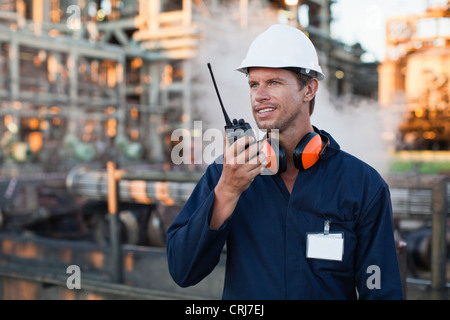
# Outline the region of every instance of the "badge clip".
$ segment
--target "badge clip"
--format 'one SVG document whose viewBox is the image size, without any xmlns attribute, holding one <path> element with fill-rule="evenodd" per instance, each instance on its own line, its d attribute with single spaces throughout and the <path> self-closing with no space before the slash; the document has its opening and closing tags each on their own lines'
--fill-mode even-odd
<svg viewBox="0 0 450 320">
<path fill-rule="evenodd" d="M 329 233 L 330 226 L 330 222 L 331 221 L 327 220 L 324 223 L 324 235 L 328 235 Z"/>
</svg>

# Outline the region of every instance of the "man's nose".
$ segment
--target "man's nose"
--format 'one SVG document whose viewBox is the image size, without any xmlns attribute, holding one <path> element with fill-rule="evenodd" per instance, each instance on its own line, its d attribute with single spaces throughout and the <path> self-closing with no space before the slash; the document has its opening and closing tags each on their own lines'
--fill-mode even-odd
<svg viewBox="0 0 450 320">
<path fill-rule="evenodd" d="M 270 99 L 270 95 L 269 94 L 268 89 L 266 86 L 260 85 L 256 91 L 255 94 L 255 100 L 258 101 L 265 101 Z"/>
</svg>

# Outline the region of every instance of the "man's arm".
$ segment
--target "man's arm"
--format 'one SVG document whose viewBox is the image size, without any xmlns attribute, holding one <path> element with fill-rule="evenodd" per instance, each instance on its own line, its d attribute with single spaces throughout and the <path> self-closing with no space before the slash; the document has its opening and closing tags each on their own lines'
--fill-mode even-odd
<svg viewBox="0 0 450 320">
<path fill-rule="evenodd" d="M 358 222 L 357 231 L 358 243 L 355 261 L 356 279 L 356 283 L 359 295 L 359 299 L 383 299 L 402 300 L 402 286 L 395 243 L 394 234 L 392 208 L 389 190 L 387 185 L 383 184 L 362 214 Z"/>
<path fill-rule="evenodd" d="M 174 281 L 180 286 L 185 287 L 196 284 L 209 274 L 218 263 L 229 229 L 229 223 L 225 223 L 219 230 L 212 230 L 209 226 L 214 200 L 214 188 L 220 176 L 219 165 L 211 164 L 207 169 L 204 175 L 200 180 L 186 203 L 167 231 L 167 236 L 166 247 L 169 271 Z"/>
<path fill-rule="evenodd" d="M 258 161 L 254 164 L 248 163 L 251 158 L 257 156 L 257 144 L 245 148 L 250 142 L 249 137 L 243 137 L 230 146 L 227 140 L 225 146 L 222 172 L 218 171 L 219 166 L 215 164 L 209 166 L 205 174 L 199 182 L 180 213 L 169 228 L 167 234 L 167 254 L 170 274 L 176 283 L 183 287 L 196 284 L 209 274 L 218 263 L 222 249 L 225 243 L 230 227 L 229 221 L 239 199 L 241 193 L 247 189 L 256 175 L 262 171 L 263 165 Z"/>
</svg>

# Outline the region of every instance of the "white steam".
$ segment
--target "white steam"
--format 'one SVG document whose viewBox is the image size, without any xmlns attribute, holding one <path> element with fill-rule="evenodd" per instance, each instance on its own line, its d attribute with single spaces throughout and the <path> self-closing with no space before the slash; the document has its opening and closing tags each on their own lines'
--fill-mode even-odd
<svg viewBox="0 0 450 320">
<path fill-rule="evenodd" d="M 311 118 L 312 123 L 319 128 L 329 132 L 338 143 L 343 150 L 359 158 L 375 168 L 382 174 L 387 172 L 389 164 L 389 154 L 394 147 L 396 136 L 396 131 L 398 127 L 399 116 L 390 109 L 381 108 L 376 100 L 354 96 L 338 98 L 331 96 L 323 84 L 320 88 L 316 98 L 316 106 L 313 114 Z"/>
<path fill-rule="evenodd" d="M 247 28 L 240 27 L 237 5 L 230 4 L 226 7 L 222 7 L 216 12 L 212 12 L 212 18 L 205 21 L 204 25 L 202 47 L 195 61 L 196 65 L 195 75 L 196 79 L 196 94 L 194 103 L 201 118 L 204 122 L 204 128 L 216 128 L 223 129 L 225 122 L 209 71 L 206 63 L 211 63 L 212 68 L 219 92 L 225 108 L 231 120 L 243 118 L 255 129 L 257 128 L 251 111 L 247 76 L 235 70 L 240 64 L 254 38 L 260 33 L 264 31 L 271 25 L 277 22 L 276 12 L 251 5 Z"/>
</svg>

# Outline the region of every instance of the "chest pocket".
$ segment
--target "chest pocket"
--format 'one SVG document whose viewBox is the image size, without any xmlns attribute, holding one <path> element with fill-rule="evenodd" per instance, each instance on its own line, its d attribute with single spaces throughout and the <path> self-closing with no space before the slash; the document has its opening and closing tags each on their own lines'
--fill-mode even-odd
<svg viewBox="0 0 450 320">
<path fill-rule="evenodd" d="M 356 236 L 353 230 L 354 228 L 355 222 L 352 221 L 348 222 L 332 222 L 330 229 L 330 232 L 342 232 L 344 240 L 343 242 L 344 248 L 342 261 L 327 260 L 323 259 L 308 258 L 307 260 L 313 273 L 320 275 L 321 274 L 327 274 L 344 277 L 352 277 L 354 274 L 354 254 L 356 246 Z"/>
</svg>

